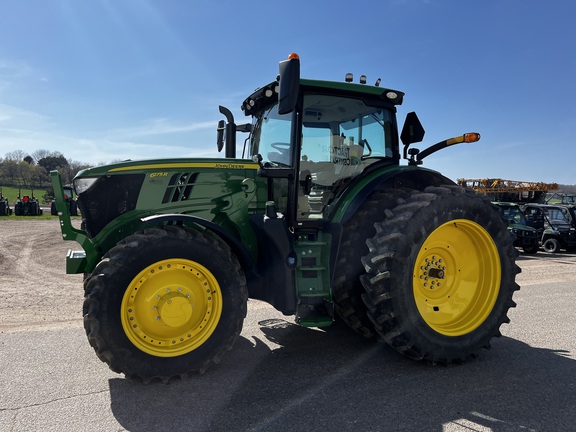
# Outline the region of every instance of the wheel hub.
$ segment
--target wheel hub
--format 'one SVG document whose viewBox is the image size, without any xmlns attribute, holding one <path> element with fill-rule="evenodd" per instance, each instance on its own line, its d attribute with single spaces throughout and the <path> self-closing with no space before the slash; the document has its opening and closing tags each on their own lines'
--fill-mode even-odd
<svg viewBox="0 0 576 432">
<path fill-rule="evenodd" d="M 424 261 L 419 266 L 418 278 L 422 287 L 431 290 L 439 288 L 443 285 L 447 268 L 445 264 L 445 260 L 435 255 L 431 255 L 424 258 Z"/>
<path fill-rule="evenodd" d="M 415 261 L 413 281 L 413 289 L 415 302 L 422 319 L 435 331 L 448 336 L 457 336 L 469 333 L 480 325 L 490 313 L 498 295 L 501 275 L 498 250 L 488 232 L 481 226 L 469 220 L 460 219 L 448 222 L 435 229 L 424 242 Z"/>
<path fill-rule="evenodd" d="M 171 259 L 158 262 L 149 266 L 143 270 L 132 280 L 125 293 L 122 304 L 122 324 L 127 336 L 134 345 L 144 352 L 157 356 L 170 357 L 184 354 L 197 348 L 208 339 L 218 324 L 222 310 L 222 298 L 220 288 L 213 274 L 206 268 L 196 262 L 180 259 Z"/>
<path fill-rule="evenodd" d="M 179 293 L 171 293 L 162 297 L 157 306 L 159 318 L 166 324 L 171 327 L 179 327 L 183 325 L 191 318 L 193 311 L 193 307 L 189 300 Z"/>
</svg>

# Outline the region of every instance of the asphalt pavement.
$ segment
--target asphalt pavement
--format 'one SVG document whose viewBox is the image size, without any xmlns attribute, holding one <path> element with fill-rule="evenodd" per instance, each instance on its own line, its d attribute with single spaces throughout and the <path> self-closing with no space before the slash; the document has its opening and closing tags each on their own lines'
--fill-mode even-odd
<svg viewBox="0 0 576 432">
<path fill-rule="evenodd" d="M 55 431 L 287 431 L 576 431 L 576 285 L 576 254 L 541 255 L 520 257 L 519 264 L 524 270 L 519 279 L 523 288 L 514 296 L 518 306 L 510 312 L 511 323 L 502 327 L 503 336 L 493 341 L 491 350 L 482 351 L 477 359 L 462 365 L 434 366 L 407 360 L 383 345 L 367 342 L 339 323 L 324 330 L 300 328 L 263 302 L 251 301 L 241 337 L 220 363 L 202 375 L 168 384 L 154 383 L 146 385 L 128 380 L 112 372 L 96 356 L 88 343 L 80 320 L 64 326 L 41 326 L 0 332 L 0 432 Z"/>
</svg>

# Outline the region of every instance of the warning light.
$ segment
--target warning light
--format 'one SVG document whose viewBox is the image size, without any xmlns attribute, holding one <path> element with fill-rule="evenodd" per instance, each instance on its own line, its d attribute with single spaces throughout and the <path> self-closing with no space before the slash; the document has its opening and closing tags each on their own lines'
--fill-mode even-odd
<svg viewBox="0 0 576 432">
<path fill-rule="evenodd" d="M 480 141 L 480 134 L 478 133 L 467 133 L 463 135 L 464 139 L 464 142 L 468 143 Z"/>
</svg>

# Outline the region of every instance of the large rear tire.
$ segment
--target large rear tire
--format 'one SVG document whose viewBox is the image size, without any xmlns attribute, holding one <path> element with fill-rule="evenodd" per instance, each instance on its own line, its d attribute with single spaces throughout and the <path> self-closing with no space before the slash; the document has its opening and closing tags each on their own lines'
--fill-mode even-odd
<svg viewBox="0 0 576 432">
<path fill-rule="evenodd" d="M 209 235 L 191 229 L 169 226 L 162 229 L 152 229 L 127 237 L 105 255 L 89 277 L 85 279 L 84 325 L 90 343 L 101 360 L 107 363 L 112 370 L 146 382 L 156 379 L 166 382 L 175 377 L 185 378 L 191 372 L 202 373 L 211 365 L 219 362 L 224 351 L 231 348 L 242 327 L 247 308 L 247 290 L 245 278 L 238 262 L 226 245 Z"/>
<path fill-rule="evenodd" d="M 368 318 L 366 305 L 362 299 L 362 295 L 365 291 L 359 278 L 365 271 L 360 258 L 369 252 L 366 240 L 373 237 L 376 232 L 374 223 L 381 222 L 386 215 L 386 210 L 394 207 L 403 202 L 406 192 L 396 189 L 381 191 L 376 191 L 367 199 L 344 226 L 339 255 L 336 267 L 333 285 L 332 289 L 335 309 L 339 317 L 352 329 L 368 339 L 374 338 L 376 334 L 372 321 Z"/>
<path fill-rule="evenodd" d="M 457 186 L 427 187 L 423 192 L 414 191 L 405 203 L 393 208 L 385 221 L 376 225 L 377 235 L 367 242 L 371 252 L 362 259 L 367 273 L 360 278 L 366 291 L 364 298 L 369 310 L 368 314 L 380 336 L 393 348 L 410 358 L 444 364 L 463 361 L 476 355 L 481 348 L 489 348 L 491 337 L 500 336 L 499 329 L 502 323 L 509 322 L 507 315 L 509 308 L 514 307 L 513 293 L 520 288 L 515 282 L 515 275 L 521 271 L 514 261 L 518 254 L 508 231 L 486 198 Z"/>
</svg>

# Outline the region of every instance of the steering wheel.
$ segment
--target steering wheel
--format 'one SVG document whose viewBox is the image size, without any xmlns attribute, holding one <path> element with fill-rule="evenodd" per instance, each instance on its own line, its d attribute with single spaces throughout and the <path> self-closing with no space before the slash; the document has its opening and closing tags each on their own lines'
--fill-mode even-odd
<svg viewBox="0 0 576 432">
<path fill-rule="evenodd" d="M 289 143 L 279 142 L 273 142 L 275 143 L 271 143 L 270 146 L 271 147 L 283 154 L 289 151 L 290 147 L 290 145 Z"/>
<path fill-rule="evenodd" d="M 290 166 L 290 144 L 282 142 L 275 142 L 270 144 L 270 147 L 277 151 L 277 153 L 271 152 L 268 153 L 268 158 L 271 162 L 276 164 L 279 166 L 286 166 L 284 167 Z"/>
</svg>

